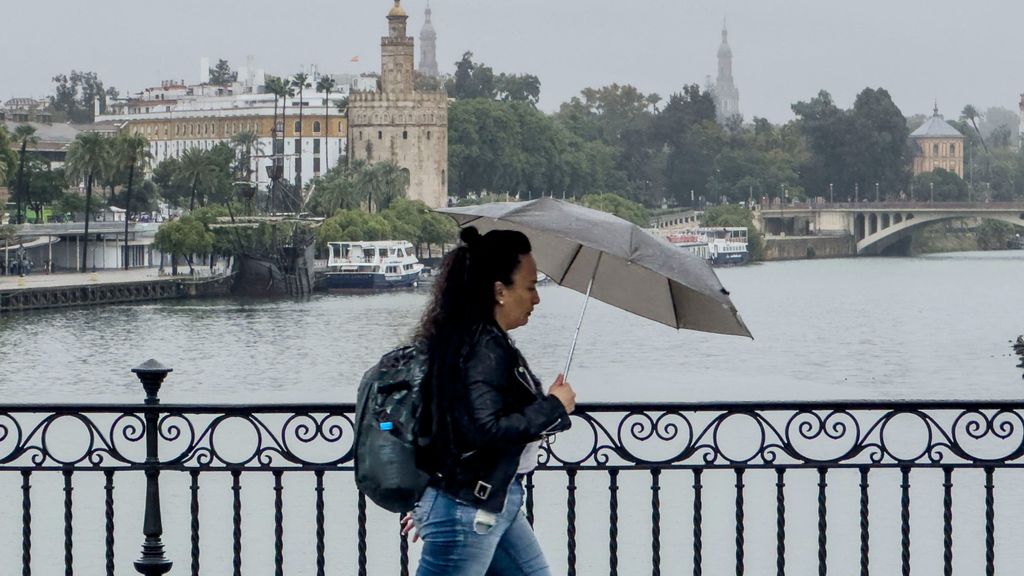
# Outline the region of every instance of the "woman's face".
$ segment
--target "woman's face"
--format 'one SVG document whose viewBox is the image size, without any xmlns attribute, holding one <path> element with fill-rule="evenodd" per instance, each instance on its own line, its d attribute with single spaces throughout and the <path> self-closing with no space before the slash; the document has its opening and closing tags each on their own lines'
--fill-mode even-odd
<svg viewBox="0 0 1024 576">
<path fill-rule="evenodd" d="M 534 259 L 531 254 L 521 255 L 518 265 L 511 276 L 512 284 L 508 285 L 501 282 L 495 282 L 496 303 L 495 308 L 495 319 L 504 330 L 508 331 L 526 324 L 533 309 L 540 301 L 539 295 L 536 288 L 537 278 L 537 267 Z"/>
</svg>

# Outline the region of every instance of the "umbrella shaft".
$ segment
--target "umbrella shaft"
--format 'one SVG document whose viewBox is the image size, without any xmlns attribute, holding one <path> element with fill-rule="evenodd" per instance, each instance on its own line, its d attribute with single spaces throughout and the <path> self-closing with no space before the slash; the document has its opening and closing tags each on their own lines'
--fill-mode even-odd
<svg viewBox="0 0 1024 576">
<path fill-rule="evenodd" d="M 589 281 L 583 306 L 571 344 L 569 353 L 563 373 L 563 378 L 567 381 L 576 344 L 589 301 L 594 280 L 596 276 L 597 269 L 600 263 L 601 253 L 598 253 L 598 257 L 591 277 Z"/>
</svg>

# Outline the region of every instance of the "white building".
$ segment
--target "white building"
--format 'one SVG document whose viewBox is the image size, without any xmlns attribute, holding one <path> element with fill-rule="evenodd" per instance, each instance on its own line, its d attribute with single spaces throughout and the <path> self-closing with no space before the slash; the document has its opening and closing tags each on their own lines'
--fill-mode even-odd
<svg viewBox="0 0 1024 576">
<path fill-rule="evenodd" d="M 283 133 L 283 177 L 292 184 L 300 172 L 303 186 L 335 165 L 346 152 L 347 122 L 338 109 L 338 104 L 347 99 L 353 86 L 357 89 L 376 84 L 377 79 L 335 74 L 336 87 L 329 95 L 315 90 L 321 75 L 314 68 L 309 75 L 310 88 L 304 89 L 301 100 L 298 96 L 275 100 L 275 96 L 266 91 L 264 72 L 250 65 L 239 69 L 238 81 L 226 86 L 203 84 L 188 85 L 183 81 L 165 81 L 160 86 L 149 88 L 126 99 L 110 103 L 107 114 L 97 117 L 97 121 L 122 122 L 130 133 L 142 135 L 148 139 L 155 164 L 170 158 L 179 158 L 190 148 L 210 149 L 220 142 L 229 143 L 234 135 L 244 132 L 253 132 L 259 137 L 252 165 L 254 181 L 264 189 L 270 182 L 269 175 L 275 153 L 272 140 L 276 108 L 279 144 Z M 280 115 L 284 109 L 283 126 Z"/>
</svg>

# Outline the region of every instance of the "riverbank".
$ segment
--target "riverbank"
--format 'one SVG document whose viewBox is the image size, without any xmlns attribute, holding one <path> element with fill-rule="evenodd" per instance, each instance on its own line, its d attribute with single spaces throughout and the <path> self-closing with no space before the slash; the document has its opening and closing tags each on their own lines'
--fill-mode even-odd
<svg viewBox="0 0 1024 576">
<path fill-rule="evenodd" d="M 192 297 L 225 296 L 230 293 L 231 275 L 224 272 L 191 276 L 172 276 L 159 274 L 156 268 L 103 271 L 89 273 L 42 274 L 23 276 L 0 276 L 0 313 L 30 310 L 141 302 Z"/>
</svg>

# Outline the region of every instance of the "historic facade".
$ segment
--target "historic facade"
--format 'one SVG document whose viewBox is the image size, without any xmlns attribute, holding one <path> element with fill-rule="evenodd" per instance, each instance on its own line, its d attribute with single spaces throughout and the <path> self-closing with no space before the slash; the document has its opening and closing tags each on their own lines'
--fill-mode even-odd
<svg viewBox="0 0 1024 576">
<path fill-rule="evenodd" d="M 712 90 L 716 106 L 717 119 L 721 122 L 733 116 L 739 115 L 739 92 L 734 82 L 732 71 L 732 52 L 728 42 L 728 30 L 723 24 L 722 35 L 722 41 L 717 53 L 718 63 L 718 74 Z"/>
<path fill-rule="evenodd" d="M 436 57 L 436 40 L 437 36 L 431 20 L 432 12 L 428 2 L 425 12 L 425 21 L 420 33 L 420 43 L 421 49 L 419 67 L 419 72 L 424 75 L 436 78 L 440 76 L 439 70 Z"/>
<path fill-rule="evenodd" d="M 913 174 L 915 175 L 941 168 L 953 173 L 962 178 L 964 165 L 964 136 L 957 130 L 943 119 L 936 106 L 932 117 L 916 130 L 909 135 L 915 146 L 915 154 L 913 162 Z"/>
<path fill-rule="evenodd" d="M 255 183 L 261 186 L 269 184 L 269 171 L 274 160 L 274 144 L 275 112 L 278 125 L 284 123 L 279 128 L 278 147 L 283 143 L 283 177 L 292 184 L 301 172 L 304 186 L 337 164 L 347 150 L 347 121 L 335 106 L 348 95 L 350 85 L 358 87 L 360 79 L 336 76 L 337 85 L 330 97 L 311 88 L 304 91 L 301 103 L 297 94 L 275 104 L 275 96 L 266 91 L 264 73 L 243 74 L 243 79 L 228 86 L 205 84 L 188 85 L 183 81 L 167 81 L 111 104 L 106 114 L 97 117 L 97 121 L 117 124 L 130 133 L 143 136 L 149 141 L 153 167 L 166 159 L 179 158 L 190 148 L 209 150 L 219 143 L 230 143 L 235 135 L 245 132 L 254 133 L 258 138 L 251 167 Z M 314 70 L 311 78 L 314 86 L 320 75 Z M 300 106 L 302 114 L 300 131 Z"/>
<path fill-rule="evenodd" d="M 419 200 L 434 208 L 446 206 L 447 202 L 447 150 L 448 100 L 444 91 L 418 92 L 414 89 L 414 40 L 406 34 L 408 17 L 398 0 L 387 16 L 389 34 L 381 40 L 381 71 L 379 87 L 374 91 L 354 91 L 349 95 L 348 118 L 349 160 L 374 162 L 390 160 L 408 171 L 410 184 L 406 197 Z"/>
</svg>

